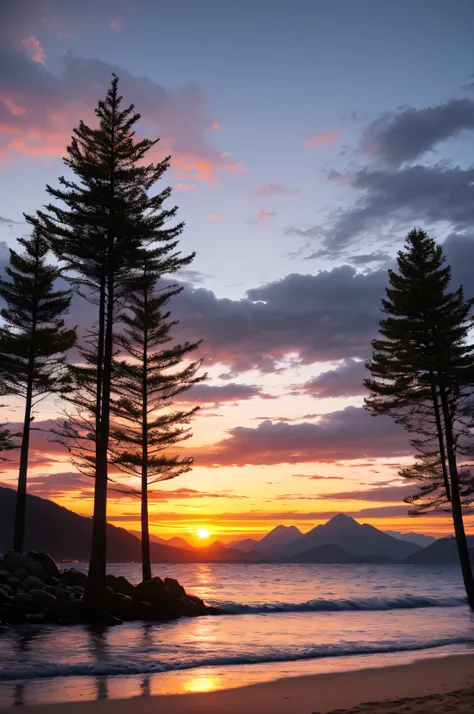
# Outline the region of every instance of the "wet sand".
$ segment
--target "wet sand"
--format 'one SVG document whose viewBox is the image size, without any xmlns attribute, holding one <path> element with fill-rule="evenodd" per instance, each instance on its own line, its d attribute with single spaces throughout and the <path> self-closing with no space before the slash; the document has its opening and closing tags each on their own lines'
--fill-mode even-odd
<svg viewBox="0 0 474 714">
<path fill-rule="evenodd" d="M 128 699 L 73 702 L 9 708 L 5 711 L 27 714 L 154 714 L 160 712 L 175 714 L 328 714 L 336 710 L 358 714 L 391 714 L 395 712 L 406 714 L 444 714 L 448 712 L 474 712 L 474 655 L 468 654 L 422 661 L 411 664 L 347 672 L 281 679 L 271 682 L 211 692 L 156 696 Z"/>
</svg>

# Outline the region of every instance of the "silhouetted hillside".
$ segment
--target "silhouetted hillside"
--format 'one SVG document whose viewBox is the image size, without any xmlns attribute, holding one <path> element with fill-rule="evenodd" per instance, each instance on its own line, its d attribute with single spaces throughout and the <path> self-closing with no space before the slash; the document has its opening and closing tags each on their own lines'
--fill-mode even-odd
<svg viewBox="0 0 474 714">
<path fill-rule="evenodd" d="M 81 516 L 48 500 L 28 494 L 27 500 L 25 548 L 48 552 L 56 559 L 66 561 L 72 560 L 87 561 L 89 557 L 92 532 L 92 519 Z M 266 558 L 260 553 L 243 553 L 237 550 L 223 548 L 222 546 L 188 550 L 151 542 L 151 556 L 153 562 L 260 562 Z M 107 524 L 107 562 L 139 562 L 141 558 L 141 544 L 139 539 L 124 529 Z M 16 495 L 14 490 L 0 486 L 0 551 L 4 552 L 12 547 L 12 537 Z"/>
<path fill-rule="evenodd" d="M 405 560 L 406 563 L 419 564 L 459 564 L 459 558 L 456 540 L 452 537 L 448 537 L 439 539 L 427 547 L 409 556 Z M 474 536 L 467 536 L 471 556 L 471 560 L 474 565 Z"/>
</svg>

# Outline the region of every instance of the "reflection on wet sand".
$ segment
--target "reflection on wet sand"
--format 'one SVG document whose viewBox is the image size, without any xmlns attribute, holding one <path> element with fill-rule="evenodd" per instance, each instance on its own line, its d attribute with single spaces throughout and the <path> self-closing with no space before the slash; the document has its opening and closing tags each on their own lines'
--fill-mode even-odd
<svg viewBox="0 0 474 714">
<path fill-rule="evenodd" d="M 183 688 L 185 692 L 207 692 L 216 690 L 222 687 L 220 677 L 213 674 L 190 674 L 189 679 L 184 682 Z"/>
</svg>

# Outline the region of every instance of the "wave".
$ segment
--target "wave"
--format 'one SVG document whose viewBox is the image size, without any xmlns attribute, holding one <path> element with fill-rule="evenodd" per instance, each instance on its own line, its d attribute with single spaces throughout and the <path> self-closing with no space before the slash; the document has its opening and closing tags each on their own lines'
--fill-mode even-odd
<svg viewBox="0 0 474 714">
<path fill-rule="evenodd" d="M 123 662 L 123 660 L 91 663 L 59 664 L 40 662 L 30 666 L 22 664 L 8 665 L 0 668 L 0 682 L 63 677 L 96 677 L 157 674 L 164 672 L 190 670 L 202 667 L 261 664 L 277 662 L 287 662 L 343 656 L 350 656 L 418 651 L 456 645 L 474 645 L 474 637 L 466 637 L 454 638 L 450 637 L 426 641 L 368 643 L 346 642 L 331 645 L 327 644 L 298 650 L 291 649 L 278 651 L 272 650 L 259 653 L 246 653 L 224 656 L 211 655 L 187 661 L 164 662 L 154 661 Z"/>
<path fill-rule="evenodd" d="M 344 599 L 315 599 L 300 603 L 282 602 L 254 604 L 247 605 L 229 601 L 212 602 L 226 614 L 261 614 L 303 612 L 366 611 L 379 611 L 399 609 L 431 608 L 438 607 L 458 607 L 466 604 L 467 600 L 463 597 L 434 597 L 407 594 L 399 596 Z"/>
</svg>

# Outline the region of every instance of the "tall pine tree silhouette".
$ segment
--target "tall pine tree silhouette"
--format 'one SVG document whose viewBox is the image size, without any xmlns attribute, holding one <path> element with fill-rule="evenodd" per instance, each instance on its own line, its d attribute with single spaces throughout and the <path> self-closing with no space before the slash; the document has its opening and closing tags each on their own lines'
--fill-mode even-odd
<svg viewBox="0 0 474 714">
<path fill-rule="evenodd" d="M 400 475 L 423 482 L 419 494 L 406 500 L 412 503 L 422 500 L 418 512 L 450 502 L 456 538 L 465 587 L 470 606 L 474 609 L 474 583 L 463 519 L 463 502 L 468 503 L 470 475 L 459 471 L 458 457 L 470 449 L 471 433 L 462 418 L 463 404 L 472 392 L 474 381 L 474 347 L 468 342 L 468 335 L 473 323 L 471 316 L 473 301 L 464 299 L 462 287 L 450 293 L 451 269 L 445 264 L 442 248 L 423 231 L 415 229 L 408 234 L 404 250 L 399 252 L 397 261 L 398 271 L 389 270 L 390 285 L 382 302 L 384 312 L 387 316 L 380 324 L 381 338 L 373 341 L 373 358 L 366 364 L 373 377 L 364 381 L 371 393 L 364 404 L 372 414 L 390 414 L 410 433 L 416 435 L 412 442 L 419 455 L 415 466 L 401 471 Z"/>
<path fill-rule="evenodd" d="M 66 352 L 75 344 L 75 330 L 65 329 L 63 318 L 71 303 L 71 291 L 54 291 L 54 283 L 60 276 L 60 269 L 45 262 L 50 246 L 35 227 L 31 238 L 18 240 L 24 248 L 22 255 L 10 249 L 10 265 L 5 269 L 9 280 L 0 279 L 0 295 L 8 306 L 0 311 L 4 322 L 0 330 L 0 368 L 5 393 L 22 397 L 25 401 L 14 531 L 14 549 L 22 552 L 24 541 L 28 460 L 32 410 L 37 402 L 48 395 L 66 390 L 68 382 L 64 361 Z"/>
<path fill-rule="evenodd" d="M 97 322 L 84 353 L 85 368 L 78 379 L 76 398 L 78 409 L 91 415 L 91 428 L 82 429 L 79 434 L 72 428 L 71 449 L 80 460 L 83 447 L 95 477 L 92 548 L 85 596 L 91 606 L 102 609 L 105 604 L 107 490 L 110 425 L 110 405 L 113 388 L 112 367 L 114 347 L 114 326 L 133 275 L 138 273 L 141 250 L 147 246 L 158 255 L 168 255 L 175 249 L 182 224 L 166 229 L 165 223 L 175 215 L 177 209 L 165 210 L 162 203 L 171 195 L 169 187 L 150 197 L 149 192 L 169 166 L 169 157 L 156 164 L 145 164 L 145 157 L 157 141 L 135 139 L 134 126 L 141 116 L 131 106 L 124 108 L 118 90 L 118 78 L 114 76 L 105 100 L 99 102 L 96 112 L 99 126 L 93 129 L 82 122 L 74 132 L 65 163 L 77 177 L 77 181 L 60 178 L 61 188 L 46 187 L 55 202 L 39 215 L 46 228 L 51 246 L 77 291 L 97 306 Z"/>
<path fill-rule="evenodd" d="M 142 272 L 129 298 L 128 309 L 122 317 L 125 328 L 117 341 L 128 359 L 117 360 L 115 366 L 117 378 L 116 386 L 117 398 L 113 404 L 114 421 L 112 428 L 114 462 L 122 471 L 140 478 L 142 561 L 143 580 L 151 579 L 148 503 L 148 485 L 173 478 L 191 470 L 193 457 L 179 457 L 173 446 L 192 435 L 187 425 L 199 407 L 183 410 L 172 409 L 173 399 L 204 378 L 196 376 L 201 361 L 189 361 L 190 354 L 200 343 L 177 343 L 172 341 L 171 331 L 176 322 L 170 321 L 170 312 L 165 310 L 170 299 L 180 293 L 182 288 L 175 285 L 158 288 L 157 281 L 161 275 L 175 272 L 189 263 L 190 257 L 173 256 L 152 258 L 145 253 L 143 257 Z"/>
</svg>

